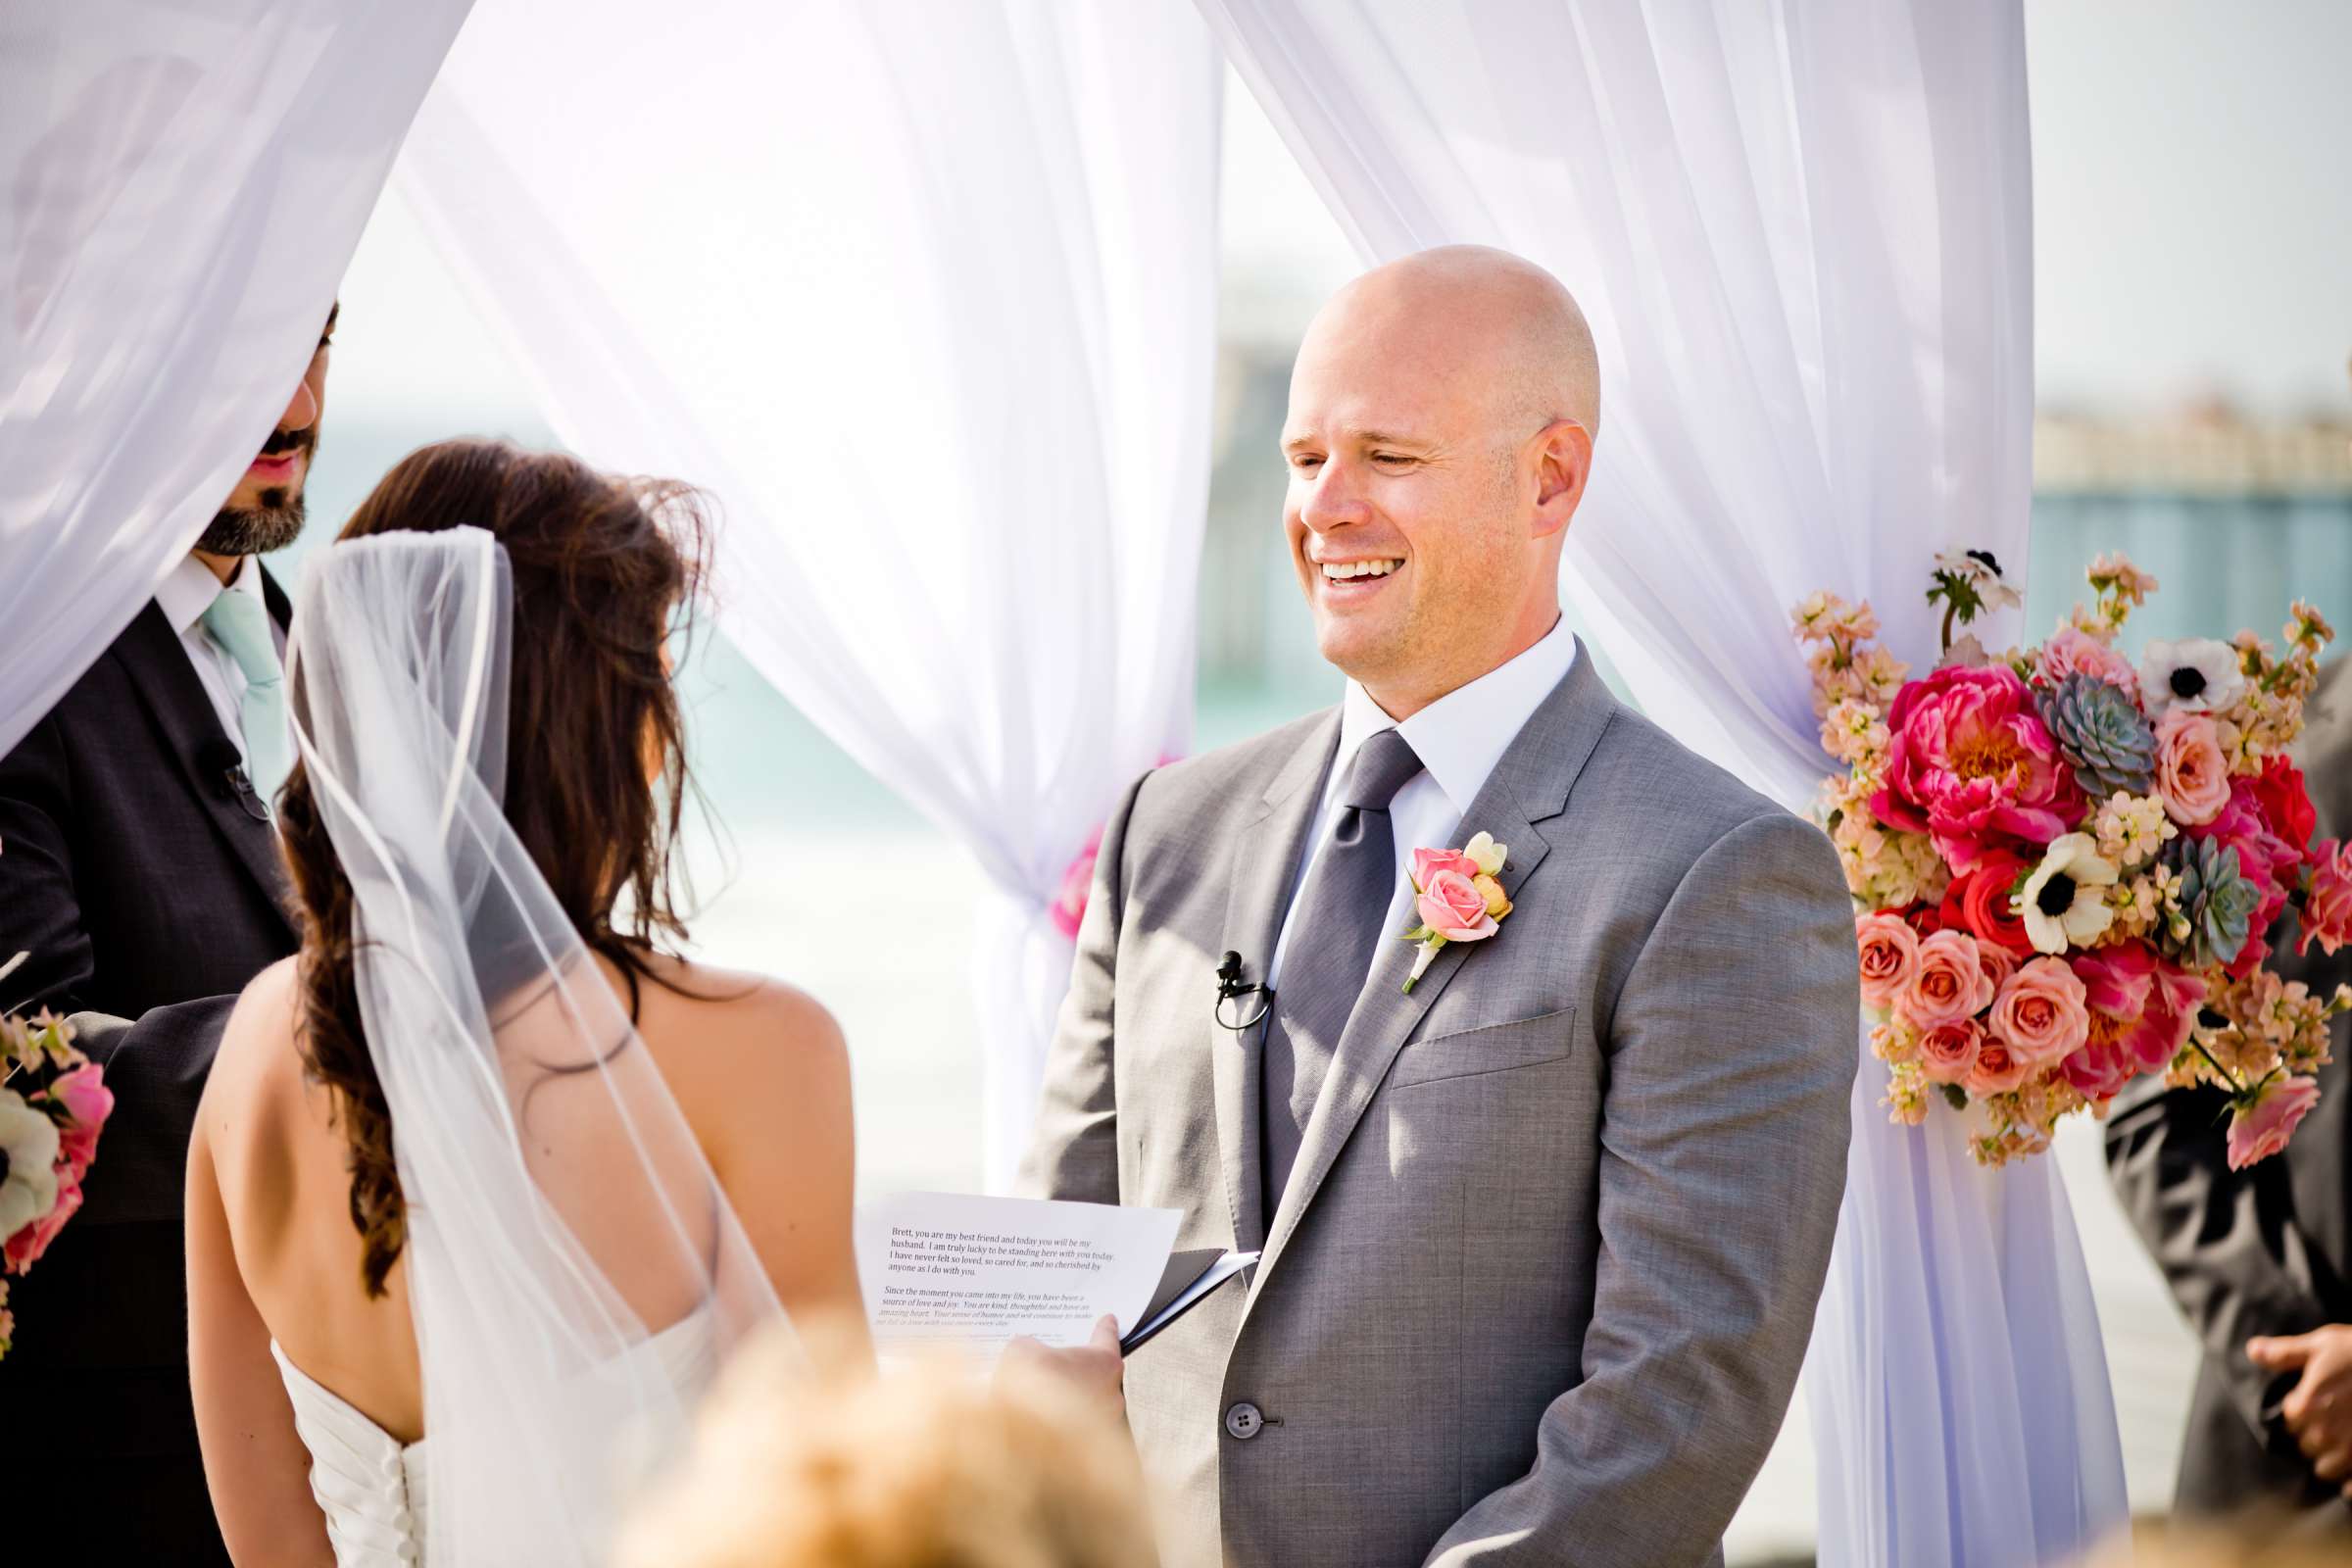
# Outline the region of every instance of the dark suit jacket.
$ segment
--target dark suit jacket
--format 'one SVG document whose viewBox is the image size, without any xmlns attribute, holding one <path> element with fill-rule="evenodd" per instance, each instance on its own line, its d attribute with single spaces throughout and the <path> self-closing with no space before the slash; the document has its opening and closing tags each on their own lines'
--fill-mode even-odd
<svg viewBox="0 0 2352 1568">
<path fill-rule="evenodd" d="M 31 956 L 0 986 L 0 1007 L 115 1013 L 130 1026 L 94 1029 L 83 1040 L 118 1100 L 84 1187 L 85 1204 L 27 1276 L 11 1283 L 17 1348 L 0 1364 L 0 1403 L 8 1431 L 38 1421 L 43 1447 L 63 1456 L 41 1478 L 56 1506 L 88 1561 L 225 1562 L 203 1480 L 187 1378 L 182 1200 L 187 1144 L 205 1076 L 235 995 L 264 966 L 294 950 L 274 831 L 262 805 L 230 784 L 236 754 L 178 636 L 153 602 L 0 765 L 0 959 L 23 949 Z M 284 592 L 265 577 L 266 598 L 281 628 L 289 615 Z"/>
<path fill-rule="evenodd" d="M 2352 1515 L 2335 1487 L 2319 1481 L 2280 1420 L 2280 1404 L 2301 1374 L 2266 1375 L 2242 1354 L 2247 1337 L 2303 1333 L 2325 1324 L 2352 1320 L 2352 1019 L 2336 1019 L 2331 1063 L 2318 1073 L 2323 1098 L 2283 1153 L 2235 1173 L 2228 1168 L 2222 1118 L 2228 1100 L 2214 1090 L 2165 1092 L 2151 1084 L 2120 1100 L 2104 1137 L 2111 1178 L 2204 1348 L 2178 1481 L 2177 1508 L 2185 1513 L 2220 1514 L 2262 1503 L 2313 1510 L 2313 1524 L 2352 1527 Z M 2326 669 L 2299 751 L 2324 836 L 2352 832 L 2352 673 L 2340 658 Z M 2352 949 L 2328 958 L 2315 946 L 2300 959 L 2289 946 L 2272 965 L 2323 996 L 2352 976 Z"/>
</svg>

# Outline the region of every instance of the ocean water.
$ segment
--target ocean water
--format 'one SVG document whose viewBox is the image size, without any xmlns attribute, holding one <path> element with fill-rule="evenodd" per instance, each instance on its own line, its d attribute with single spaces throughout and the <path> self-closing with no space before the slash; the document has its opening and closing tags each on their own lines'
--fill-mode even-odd
<svg viewBox="0 0 2352 1568">
<path fill-rule="evenodd" d="M 851 1044 L 858 1117 L 858 1190 L 865 1195 L 911 1188 L 974 1188 L 980 1173 L 980 1073 L 970 997 L 971 937 L 983 881 L 960 849 L 815 730 L 720 638 L 706 631 L 680 672 L 703 806 L 688 822 L 688 867 L 699 898 L 695 951 L 710 961 L 773 973 L 808 989 L 836 1013 Z M 2050 498 L 2038 504 L 2028 625 L 2044 631 L 2077 596 L 2082 566 L 2097 552 L 2124 547 L 2167 585 L 2133 635 L 2226 634 L 2247 624 L 2274 636 L 2292 594 L 2313 598 L 2340 625 L 2352 625 L 2352 503 L 2197 500 L 2148 497 Z M 1262 475 L 1235 482 L 1221 465 L 1209 544 L 1221 577 L 1202 618 L 1208 669 L 1199 690 L 1195 739 L 1200 749 L 1241 738 L 1337 699 L 1338 679 L 1316 663 L 1283 567 Z M 2166 1503 L 2194 1364 L 2194 1347 L 2105 1184 L 2095 1126 L 2071 1128 L 2055 1152 L 2072 1195 L 2100 1310 L 2134 1509 L 2159 1512 Z M 1815 1521 L 1809 1420 L 1802 1393 L 1728 1542 L 1733 1561 L 1755 1563 L 1809 1550 Z M 291 574 L 396 458 L 436 433 L 423 427 L 362 424 L 330 430 L 316 470 L 311 532 L 279 566 Z M 1234 573 L 1260 572 L 1236 633 Z M 843 889 L 856 889 L 871 905 L 841 922 Z M 526 423 L 498 433 L 547 445 L 546 431 Z"/>
</svg>

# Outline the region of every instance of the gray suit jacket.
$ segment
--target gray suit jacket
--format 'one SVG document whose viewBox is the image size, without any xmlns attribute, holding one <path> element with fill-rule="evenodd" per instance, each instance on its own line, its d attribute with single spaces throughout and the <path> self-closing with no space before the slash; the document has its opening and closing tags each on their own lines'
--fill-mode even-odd
<svg viewBox="0 0 2352 1568">
<path fill-rule="evenodd" d="M 1516 907 L 1490 941 L 1447 947 L 1408 998 L 1409 944 L 1387 943 L 1345 1030 L 1287 1189 L 1270 1216 L 1259 1199 L 1257 1034 L 1229 1033 L 1212 1020 L 1217 956 L 1231 949 L 1262 979 L 1338 735 L 1336 710 L 1146 776 L 1108 822 L 1024 1183 L 1039 1196 L 1181 1208 L 1180 1246 L 1264 1250 L 1247 1292 L 1230 1286 L 1136 1354 L 1126 1373 L 1129 1418 L 1149 1473 L 1173 1494 L 1164 1545 L 1172 1563 L 1568 1563 L 1658 1568 L 1719 1560 L 1720 1537 L 1779 1428 L 1807 1342 L 1844 1180 L 1858 999 L 1850 906 L 1833 850 L 1815 828 L 1761 800 L 1613 701 L 1584 651 L 1508 750 L 1456 835 L 1488 830 L 1509 850 L 1503 883 Z"/>
</svg>

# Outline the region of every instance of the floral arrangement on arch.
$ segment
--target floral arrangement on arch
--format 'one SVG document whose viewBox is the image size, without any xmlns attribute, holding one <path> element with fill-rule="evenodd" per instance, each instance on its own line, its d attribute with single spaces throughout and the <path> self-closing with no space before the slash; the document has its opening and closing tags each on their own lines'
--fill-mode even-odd
<svg viewBox="0 0 2352 1568">
<path fill-rule="evenodd" d="M 2298 953 L 2316 940 L 2330 955 L 2352 937 L 2352 847 L 2314 839 L 2316 816 L 2301 774 L 2288 758 L 2330 628 L 2308 604 L 2293 605 L 2282 653 L 2256 636 L 2148 643 L 2136 662 L 2116 646 L 2126 619 L 2158 585 L 2120 555 L 2101 556 L 2086 573 L 2093 594 L 2041 645 L 1990 657 L 1963 628 L 1984 611 L 2021 603 L 1986 552 L 1938 556 L 1926 599 L 1943 604 L 1943 661 L 1920 678 L 1881 645 L 1872 609 L 1818 592 L 1793 609 L 1794 634 L 1807 653 L 1824 748 L 1842 769 L 1827 778 L 1818 809 L 1857 904 L 1856 941 L 1874 1052 L 1890 1069 L 1886 1102 L 1897 1123 L 1922 1124 L 1936 1097 L 1974 1116 L 1969 1147 L 1988 1166 L 2044 1151 L 2060 1118 L 2106 1103 L 2138 1074 L 2221 1087 L 2232 1101 L 2228 1158 L 2237 1168 L 2280 1150 L 2319 1096 L 2311 1071 L 2328 1058 L 2329 1019 L 2352 1006 L 2352 987 L 2323 999 L 2264 968 L 2273 922 L 2291 906 L 2299 915 Z"/>
<path fill-rule="evenodd" d="M 73 1047 L 73 1027 L 44 1008 L 28 1019 L 0 1015 L 0 1358 L 9 1351 L 15 1334 L 5 1276 L 25 1274 L 82 1204 L 81 1182 L 95 1158 L 100 1132 L 113 1109 L 114 1096 L 104 1085 L 102 1068 Z M 0 979 L 15 969 L 26 956 L 22 953 L 0 965 Z"/>
</svg>

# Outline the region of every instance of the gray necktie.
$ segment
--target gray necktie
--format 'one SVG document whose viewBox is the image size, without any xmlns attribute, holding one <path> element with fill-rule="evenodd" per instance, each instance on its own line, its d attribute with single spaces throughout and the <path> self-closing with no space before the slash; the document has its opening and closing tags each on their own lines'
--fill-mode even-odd
<svg viewBox="0 0 2352 1568">
<path fill-rule="evenodd" d="M 1346 776 L 1330 840 L 1314 861 L 1289 926 L 1282 975 L 1264 1042 L 1261 1162 L 1265 1183 L 1265 1212 L 1270 1218 L 1277 1208 L 1343 1030 L 1368 978 L 1399 876 L 1388 807 L 1399 788 L 1423 769 L 1409 743 L 1394 728 L 1372 734 L 1360 746 Z"/>
</svg>

